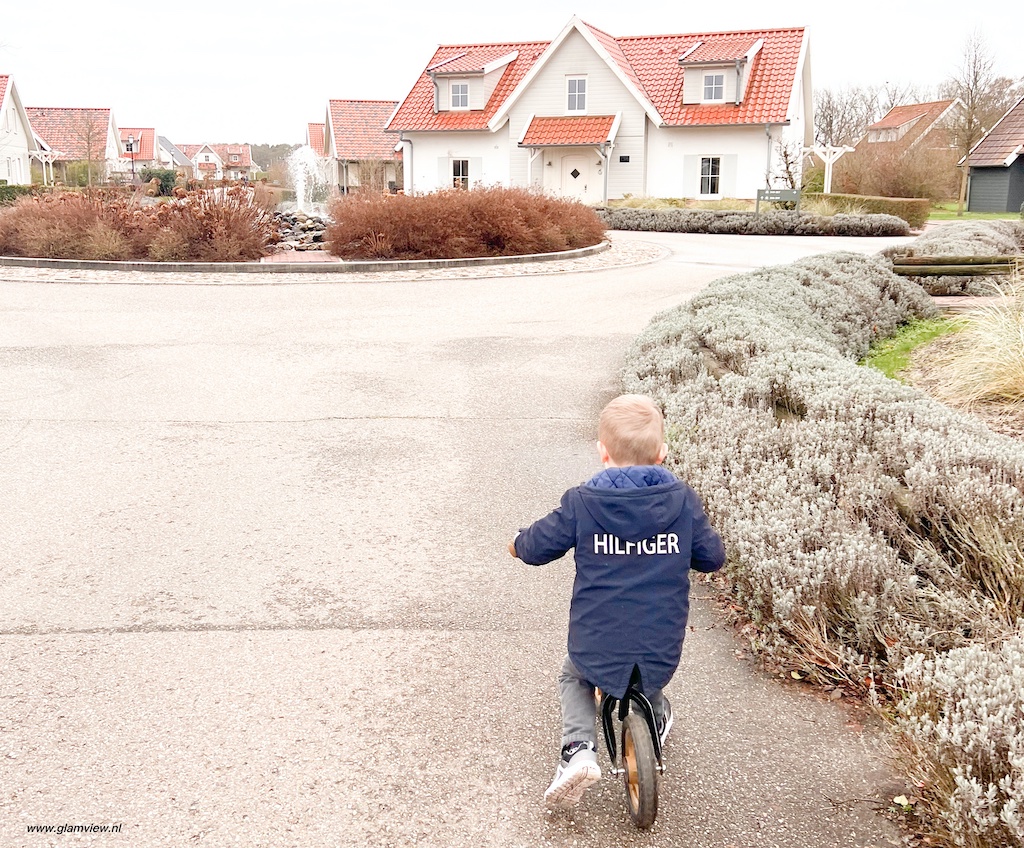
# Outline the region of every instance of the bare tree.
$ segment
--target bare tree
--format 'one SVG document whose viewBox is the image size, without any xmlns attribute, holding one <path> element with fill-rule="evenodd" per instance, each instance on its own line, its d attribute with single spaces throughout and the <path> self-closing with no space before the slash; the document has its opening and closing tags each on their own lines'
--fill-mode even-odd
<svg viewBox="0 0 1024 848">
<path fill-rule="evenodd" d="M 932 98 L 932 91 L 911 83 L 886 81 L 881 87 L 876 90 L 876 101 L 879 117 L 883 116 L 896 107 L 910 104 L 930 102 Z"/>
<path fill-rule="evenodd" d="M 76 118 L 72 130 L 75 137 L 85 155 L 84 160 L 86 164 L 87 176 L 87 185 L 91 187 L 93 183 L 94 168 L 98 177 L 103 175 L 102 163 L 103 155 L 106 149 L 106 138 L 108 127 L 97 119 L 89 110 L 82 110 Z"/>
<path fill-rule="evenodd" d="M 838 145 L 854 143 L 863 135 L 866 127 L 878 119 L 878 98 L 876 89 L 859 87 L 847 87 L 842 89 L 821 89 L 815 92 L 815 143 L 819 145 Z"/>
</svg>

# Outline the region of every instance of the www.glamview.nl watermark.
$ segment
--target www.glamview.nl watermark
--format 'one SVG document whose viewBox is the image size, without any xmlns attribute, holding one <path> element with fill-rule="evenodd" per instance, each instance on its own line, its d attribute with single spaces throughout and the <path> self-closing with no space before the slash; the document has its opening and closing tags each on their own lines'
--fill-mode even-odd
<svg viewBox="0 0 1024 848">
<path fill-rule="evenodd" d="M 66 824 L 55 825 L 27 825 L 27 833 L 42 833 L 59 835 L 77 833 L 120 833 L 123 826 L 122 824 L 101 825 L 97 824 Z"/>
</svg>

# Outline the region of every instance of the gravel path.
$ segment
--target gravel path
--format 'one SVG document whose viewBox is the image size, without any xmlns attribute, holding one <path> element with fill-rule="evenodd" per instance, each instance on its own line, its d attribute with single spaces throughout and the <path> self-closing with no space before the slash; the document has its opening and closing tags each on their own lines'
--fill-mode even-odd
<svg viewBox="0 0 1024 848">
<path fill-rule="evenodd" d="M 759 240 L 759 245 L 645 234 L 616 237 L 616 248 L 569 269 L 544 268 L 509 275 L 425 272 L 414 287 L 401 277 L 232 285 L 233 280 L 134 278 L 106 286 L 102 273 L 0 269 L 0 836 L 2 846 L 497 846 L 582 845 L 708 848 L 889 847 L 900 835 L 875 810 L 897 791 L 881 756 L 879 731 L 854 711 L 762 674 L 720 622 L 709 598 L 698 597 L 680 671 L 668 691 L 676 710 L 658 824 L 649 835 L 631 829 L 616 782 L 601 781 L 572 816 L 546 813 L 540 799 L 553 771 L 559 734 L 555 677 L 564 648 L 572 562 L 534 569 L 510 560 L 503 547 L 511 532 L 554 506 L 564 489 L 593 474 L 595 413 L 614 392 L 625 347 L 656 312 L 683 301 L 722 274 L 827 248 L 823 241 Z M 61 836 L 27 832 L 28 825 L 121 825 L 121 833 Z"/>
</svg>

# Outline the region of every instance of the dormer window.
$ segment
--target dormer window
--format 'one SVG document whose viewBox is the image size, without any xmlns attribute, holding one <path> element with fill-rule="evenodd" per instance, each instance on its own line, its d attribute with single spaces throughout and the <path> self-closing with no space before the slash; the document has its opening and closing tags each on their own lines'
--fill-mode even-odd
<svg viewBox="0 0 1024 848">
<path fill-rule="evenodd" d="M 571 114 L 582 114 L 587 112 L 587 81 L 586 77 L 569 77 L 567 80 L 567 112 Z"/>
<path fill-rule="evenodd" d="M 703 74 L 703 100 L 706 102 L 719 102 L 724 100 L 725 94 L 725 73 L 712 72 Z"/>
<path fill-rule="evenodd" d="M 451 109 L 456 110 L 465 110 L 469 109 L 469 82 L 452 82 L 450 87 Z"/>
<path fill-rule="evenodd" d="M 240 156 L 237 154 L 232 154 L 230 158 L 232 162 L 236 162 L 240 161 Z"/>
</svg>

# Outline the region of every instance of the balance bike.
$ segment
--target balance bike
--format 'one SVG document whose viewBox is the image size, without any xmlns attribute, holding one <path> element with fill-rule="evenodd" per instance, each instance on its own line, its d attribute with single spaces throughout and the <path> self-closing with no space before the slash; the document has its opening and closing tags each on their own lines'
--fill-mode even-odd
<svg viewBox="0 0 1024 848">
<path fill-rule="evenodd" d="M 604 737 L 614 775 L 623 775 L 627 806 L 631 818 L 638 829 L 648 829 L 655 823 L 658 807 L 658 779 L 664 768 L 660 738 L 652 705 L 643 693 L 638 666 L 635 667 L 623 699 L 619 700 L 607 694 L 600 694 L 600 714 Z M 621 746 L 616 746 L 616 712 L 620 731 Z"/>
</svg>

